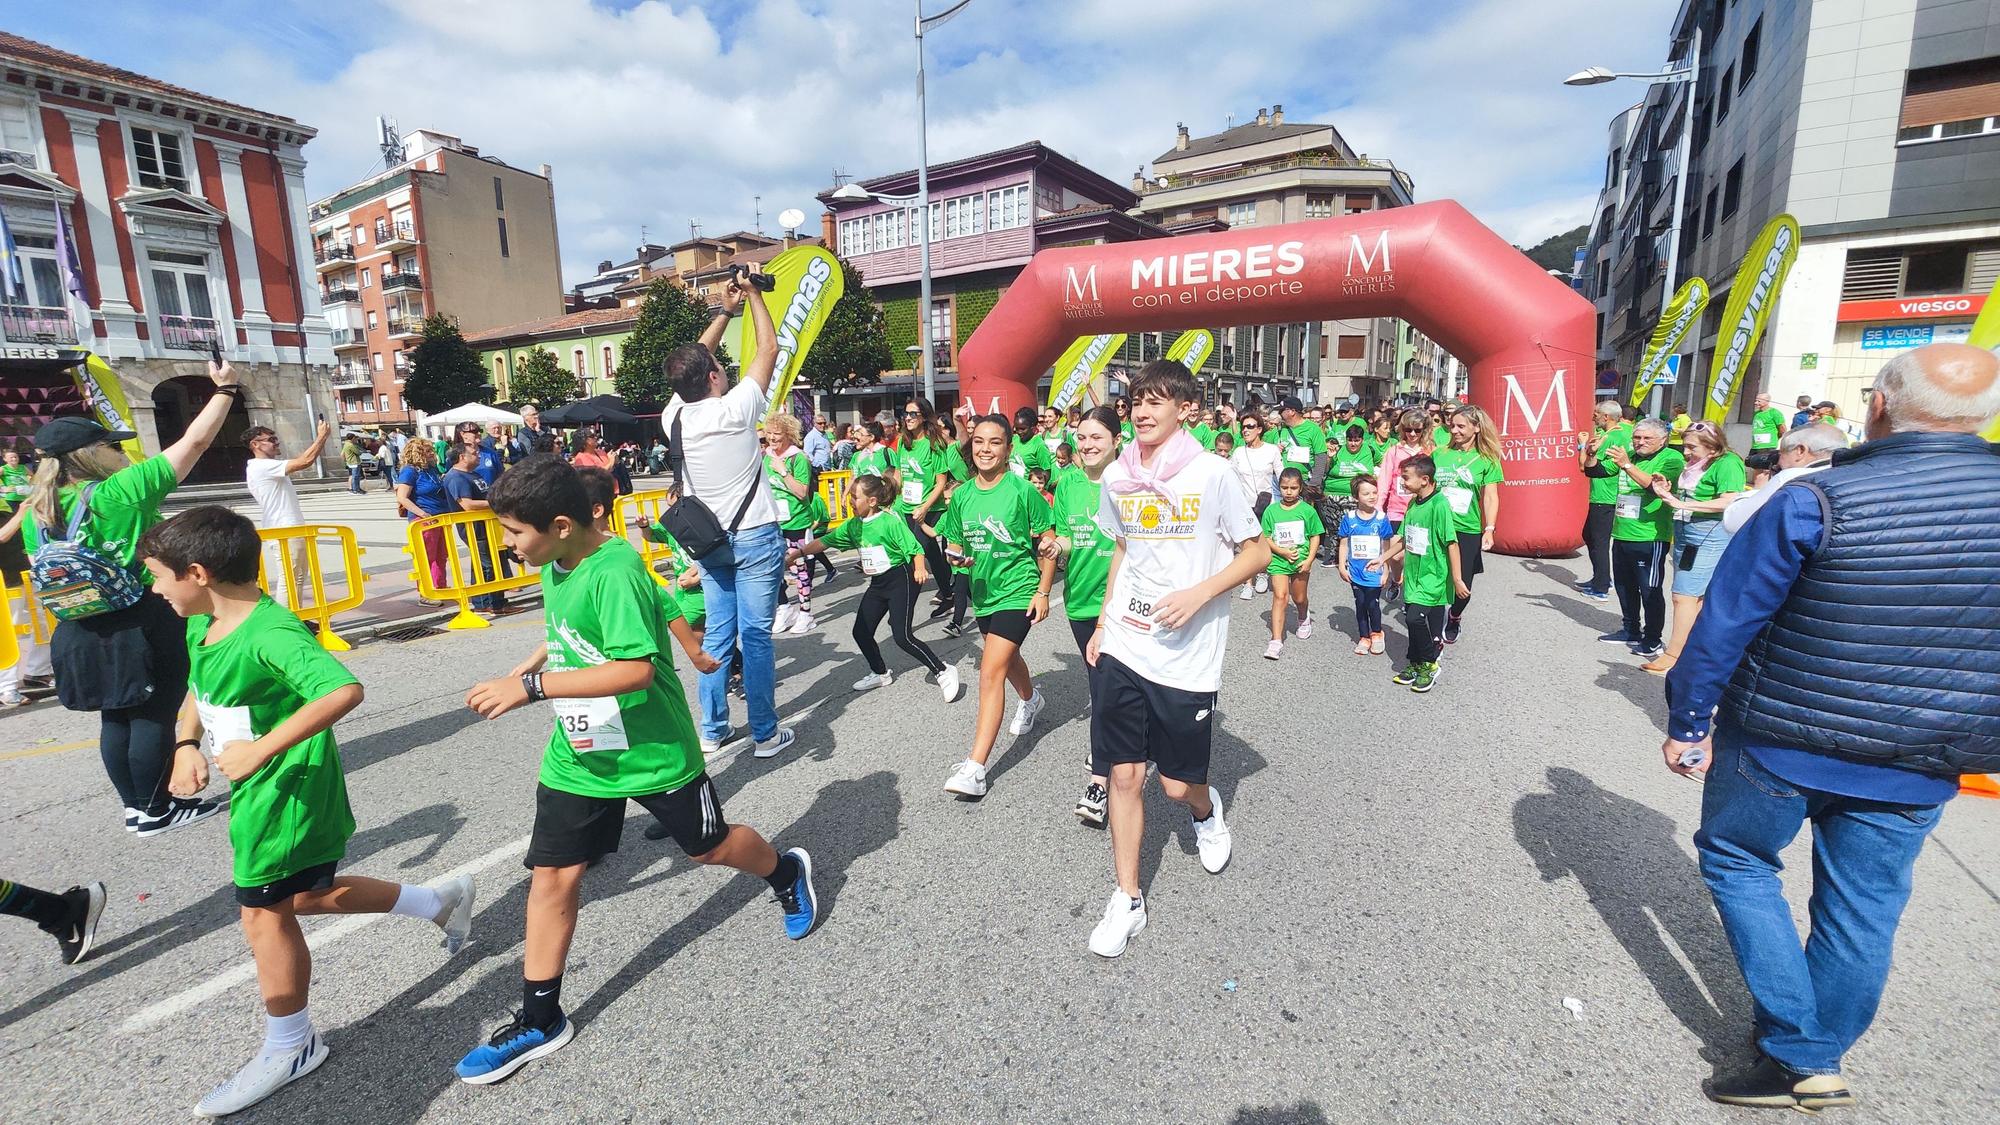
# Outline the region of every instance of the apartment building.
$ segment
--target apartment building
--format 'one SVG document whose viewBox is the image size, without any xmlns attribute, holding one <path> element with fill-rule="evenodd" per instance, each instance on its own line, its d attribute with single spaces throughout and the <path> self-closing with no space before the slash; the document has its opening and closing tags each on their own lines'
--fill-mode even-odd
<svg viewBox="0 0 2000 1125">
<path fill-rule="evenodd" d="M 0 443 L 22 444 L 48 417 L 90 411 L 76 371 L 87 350 L 114 369 L 141 444 L 152 452 L 178 439 L 213 389 L 204 372 L 211 341 L 219 345 L 243 374 L 246 393 L 220 440 L 194 471 L 196 479 L 239 479 L 247 454 L 237 436 L 251 424 L 270 425 L 294 450 L 308 444 L 314 411 L 328 409 L 328 372 L 335 358 L 315 288 L 297 282 L 313 276 L 305 232 L 304 147 L 315 130 L 283 115 L 241 106 L 0 31 L 0 208 L 20 258 L 23 289 L 0 285 Z"/>
<path fill-rule="evenodd" d="M 348 428 L 402 427 L 414 420 L 401 391 L 425 316 L 441 312 L 456 318 L 467 337 L 488 329 L 562 315 L 564 302 L 550 167 L 531 172 L 513 167 L 448 134 L 419 129 L 399 139 L 402 157 L 385 171 L 311 205 L 311 259 L 338 363 L 333 378 L 340 420 Z"/>
</svg>

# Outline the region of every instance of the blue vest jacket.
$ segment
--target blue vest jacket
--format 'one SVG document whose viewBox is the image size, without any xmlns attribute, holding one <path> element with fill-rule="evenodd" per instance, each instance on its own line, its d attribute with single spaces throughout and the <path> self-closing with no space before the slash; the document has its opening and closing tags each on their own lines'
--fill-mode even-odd
<svg viewBox="0 0 2000 1125">
<path fill-rule="evenodd" d="M 1834 456 L 1834 467 L 1790 484 L 1819 494 L 1826 533 L 1785 602 L 1751 645 L 1726 690 L 1721 707 L 1755 742 L 1817 750 L 1938 775 L 2000 771 L 2000 449 L 1971 434 L 1908 433 L 1870 442 Z"/>
</svg>

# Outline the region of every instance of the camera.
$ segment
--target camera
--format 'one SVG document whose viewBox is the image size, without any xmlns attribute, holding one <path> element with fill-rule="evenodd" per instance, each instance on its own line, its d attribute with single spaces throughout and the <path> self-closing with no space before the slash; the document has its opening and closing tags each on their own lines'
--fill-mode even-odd
<svg viewBox="0 0 2000 1125">
<path fill-rule="evenodd" d="M 773 275 L 756 272 L 747 265 L 736 264 L 731 266 L 732 274 L 741 282 L 766 293 L 775 291 L 776 280 Z"/>
</svg>

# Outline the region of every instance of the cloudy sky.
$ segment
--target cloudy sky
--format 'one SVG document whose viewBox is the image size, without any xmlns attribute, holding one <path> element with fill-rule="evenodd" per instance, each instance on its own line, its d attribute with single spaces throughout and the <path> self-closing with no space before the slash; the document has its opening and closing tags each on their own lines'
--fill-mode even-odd
<svg viewBox="0 0 2000 1125">
<path fill-rule="evenodd" d="M 573 283 L 602 258 L 629 257 L 643 227 L 654 242 L 678 241 L 696 219 L 709 234 L 753 225 L 753 196 L 761 195 L 766 231 L 787 206 L 817 214 L 813 197 L 838 169 L 861 178 L 915 166 L 913 0 L 204 0 L 15 0 L 0 21 L 14 33 L 312 124 L 320 135 L 307 149 L 309 188 L 317 198 L 379 170 L 374 116 L 451 133 L 518 167 L 553 164 L 566 279 Z M 1289 121 L 1333 122 L 1359 151 L 1392 161 L 1415 177 L 1418 199 L 1455 198 L 1520 245 L 1586 222 L 1601 174 L 1606 122 L 1643 91 L 1637 82 L 1569 89 L 1559 79 L 1592 63 L 1639 71 L 1660 63 L 1676 0 L 978 0 L 928 37 L 932 163 L 1038 138 L 1119 182 L 1171 145 L 1179 120 L 1200 136 L 1281 102 Z"/>
</svg>

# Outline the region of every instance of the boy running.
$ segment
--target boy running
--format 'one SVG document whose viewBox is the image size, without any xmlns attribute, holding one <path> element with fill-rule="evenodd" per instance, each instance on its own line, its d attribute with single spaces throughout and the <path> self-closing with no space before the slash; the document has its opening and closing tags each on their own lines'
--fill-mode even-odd
<svg viewBox="0 0 2000 1125">
<path fill-rule="evenodd" d="M 1402 579 L 1409 647 L 1407 664 L 1391 680 L 1421 694 L 1430 691 L 1438 674 L 1447 610 L 1456 597 L 1469 597 L 1469 590 L 1462 578 L 1460 546 L 1456 536 L 1453 509 L 1435 482 L 1436 464 L 1427 453 L 1404 459 L 1398 473 L 1411 500 L 1397 534 L 1381 559 L 1366 568 L 1378 572 L 1389 563 L 1404 559 Z"/>
<path fill-rule="evenodd" d="M 191 689 L 181 715 L 170 792 L 189 798 L 207 786 L 209 765 L 199 752 L 205 741 L 215 766 L 231 783 L 229 827 L 241 924 L 255 963 L 267 1020 L 263 1046 L 235 1074 L 200 1100 L 194 1113 L 216 1118 L 250 1107 L 323 1064 L 330 1052 L 312 1025 L 307 1000 L 313 961 L 297 918 L 302 915 L 390 913 L 429 920 L 444 929 L 444 947 L 455 953 L 469 936 L 474 898 L 473 880 L 463 876 L 426 888 L 334 873 L 354 828 L 332 726 L 362 701 L 363 690 L 350 672 L 321 647 L 295 614 L 273 602 L 257 585 L 262 544 L 252 521 L 219 506 L 201 506 L 155 526 L 142 537 L 137 548 L 158 592 L 187 623 Z"/>
<path fill-rule="evenodd" d="M 1230 860 L 1231 841 L 1218 792 L 1208 783 L 1213 715 L 1227 640 L 1228 604 L 1219 598 L 1265 568 L 1272 556 L 1248 497 L 1230 467 L 1180 428 L 1181 409 L 1198 397 L 1197 383 L 1183 365 L 1162 359 L 1146 364 L 1130 388 L 1135 440 L 1105 472 L 1099 524 L 1115 540 L 1108 591 L 1086 657 L 1098 669 L 1090 729 L 1095 770 L 1111 777 L 1110 824 L 1117 886 L 1089 941 L 1092 953 L 1116 958 L 1148 920 L 1139 883 L 1139 852 L 1143 829 L 1143 788 L 1148 761 L 1157 764 L 1164 795 L 1189 807 L 1202 867 L 1215 874 Z"/>
<path fill-rule="evenodd" d="M 765 878 L 783 908 L 787 937 L 807 936 L 818 917 L 809 855 L 797 847 L 780 855 L 764 837 L 746 826 L 727 824 L 717 791 L 706 774 L 691 714 L 671 661 L 666 613 L 674 603 L 657 595 L 654 580 L 631 545 L 594 528 L 590 500 L 576 471 L 553 456 L 537 456 L 507 470 L 489 496 L 510 548 L 542 571 L 547 649 L 506 676 L 474 685 L 466 705 L 489 720 L 544 698 L 552 701 L 556 719 L 540 772 L 535 821 L 525 863 L 532 873 L 526 911 L 523 1005 L 512 1020 L 458 1063 L 457 1073 L 467 1084 L 491 1084 L 567 1044 L 575 1032 L 559 1005 L 563 971 L 575 925 L 582 876 L 589 862 L 617 850 L 628 798 L 651 811 L 695 862 L 724 865 Z"/>
</svg>

